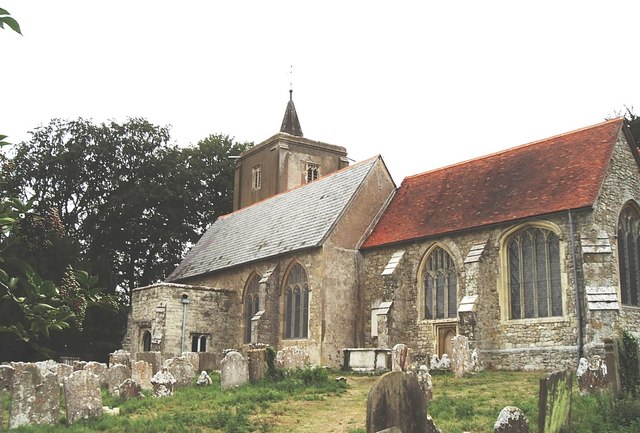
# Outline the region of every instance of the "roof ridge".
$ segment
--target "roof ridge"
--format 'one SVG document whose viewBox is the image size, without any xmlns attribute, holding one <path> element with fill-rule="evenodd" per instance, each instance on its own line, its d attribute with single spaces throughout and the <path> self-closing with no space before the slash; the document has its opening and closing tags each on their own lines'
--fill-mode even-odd
<svg viewBox="0 0 640 433">
<path fill-rule="evenodd" d="M 548 141 L 580 132 L 612 123 L 624 121 L 624 117 L 621 116 L 588 126 L 569 131 L 551 136 L 541 139 L 515 146 L 493 152 L 473 158 L 468 159 L 440 167 L 430 170 L 405 177 L 403 181 L 409 179 L 420 177 L 429 174 L 444 170 L 447 170 L 457 166 L 461 166 L 473 162 L 491 158 L 503 154 L 511 152 Z"/>
<path fill-rule="evenodd" d="M 380 154 L 355 163 L 354 164 L 332 172 L 326 175 L 319 178 L 315 181 L 302 184 L 296 186 L 288 190 L 280 192 L 269 197 L 267 197 L 250 205 L 236 210 L 224 215 L 220 215 L 217 219 L 221 220 L 231 216 L 239 213 L 245 210 L 253 208 L 255 206 L 281 196 L 288 193 L 305 187 L 313 183 L 321 182 L 322 181 L 340 173 L 347 171 L 375 159 L 381 158 Z"/>
</svg>

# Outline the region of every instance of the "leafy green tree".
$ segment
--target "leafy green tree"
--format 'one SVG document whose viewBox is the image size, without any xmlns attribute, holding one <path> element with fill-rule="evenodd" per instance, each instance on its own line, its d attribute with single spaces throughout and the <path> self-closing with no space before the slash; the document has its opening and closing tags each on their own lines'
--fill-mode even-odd
<svg viewBox="0 0 640 433">
<path fill-rule="evenodd" d="M 20 27 L 18 23 L 14 18 L 10 16 L 10 14 L 7 10 L 0 8 L 0 28 L 4 29 L 5 24 L 14 31 L 22 35 Z"/>
<path fill-rule="evenodd" d="M 101 277 L 100 284 L 114 290 L 117 286 L 129 296 L 132 289 L 162 280 L 178 263 L 189 245 L 196 241 L 206 226 L 219 215 L 230 211 L 233 185 L 233 161 L 227 157 L 238 154 L 249 147 L 248 143 L 236 144 L 227 136 L 213 135 L 201 141 L 195 147 L 179 148 L 170 142 L 169 128 L 156 126 L 143 119 L 133 118 L 122 124 L 111 122 L 98 125 L 82 119 L 69 121 L 56 119 L 32 132 L 31 140 L 16 145 L 7 176 L 9 191 L 22 197 L 33 197 L 39 208 L 56 210 L 60 215 L 69 236 L 77 242 L 79 262 Z"/>
</svg>

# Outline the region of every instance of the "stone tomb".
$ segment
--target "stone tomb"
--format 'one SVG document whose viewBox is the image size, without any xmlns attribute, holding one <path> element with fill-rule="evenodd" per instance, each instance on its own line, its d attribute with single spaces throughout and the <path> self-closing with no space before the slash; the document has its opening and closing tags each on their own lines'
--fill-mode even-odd
<svg viewBox="0 0 640 433">
<path fill-rule="evenodd" d="M 248 382 L 249 378 L 248 369 L 248 363 L 238 351 L 229 351 L 221 362 L 221 387 L 223 390 L 240 386 Z"/>
<path fill-rule="evenodd" d="M 64 389 L 67 417 L 67 421 L 71 424 L 79 420 L 102 416 L 102 400 L 99 377 L 88 370 L 80 370 L 72 373 L 69 377 L 64 380 Z"/>
</svg>

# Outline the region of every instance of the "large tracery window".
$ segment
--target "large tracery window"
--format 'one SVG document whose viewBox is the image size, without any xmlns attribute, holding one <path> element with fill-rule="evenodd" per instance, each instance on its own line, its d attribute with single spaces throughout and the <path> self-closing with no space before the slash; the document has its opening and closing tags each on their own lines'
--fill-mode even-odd
<svg viewBox="0 0 640 433">
<path fill-rule="evenodd" d="M 255 274 L 250 277 L 245 290 L 244 313 L 245 336 L 244 337 L 245 343 L 251 343 L 251 321 L 254 316 L 259 310 L 259 298 L 258 293 L 259 281 L 259 277 Z"/>
<path fill-rule="evenodd" d="M 455 266 L 451 257 L 444 249 L 437 247 L 431 253 L 427 259 L 424 275 L 424 319 L 432 319 L 455 318 L 457 313 L 457 276 Z"/>
<path fill-rule="evenodd" d="M 640 306 L 638 295 L 638 287 L 640 280 L 640 216 L 635 208 L 629 205 L 624 207 L 620 215 L 618 225 L 618 237 L 617 235 L 620 281 L 621 299 L 623 305 Z"/>
<path fill-rule="evenodd" d="M 287 276 L 284 287 L 285 307 L 284 338 L 288 339 L 307 338 L 308 334 L 309 289 L 306 271 L 301 265 L 296 263 L 291 269 Z"/>
<path fill-rule="evenodd" d="M 518 319 L 563 316 L 560 270 L 559 243 L 559 237 L 552 231 L 537 227 L 530 227 L 517 233 L 509 239 L 507 245 L 508 267 L 508 281 L 510 304 L 510 319 Z"/>
</svg>

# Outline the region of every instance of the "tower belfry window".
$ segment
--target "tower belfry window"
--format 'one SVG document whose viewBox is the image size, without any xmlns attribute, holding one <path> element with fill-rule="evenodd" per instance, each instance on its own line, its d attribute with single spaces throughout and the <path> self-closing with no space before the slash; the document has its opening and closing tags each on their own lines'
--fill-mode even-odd
<svg viewBox="0 0 640 433">
<path fill-rule="evenodd" d="M 261 189 L 261 165 L 259 164 L 252 168 L 252 189 L 257 190 Z"/>
<path fill-rule="evenodd" d="M 317 164 L 311 163 L 307 163 L 307 169 L 306 182 L 308 183 L 318 179 L 319 175 L 319 165 Z"/>
</svg>

